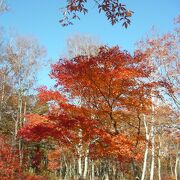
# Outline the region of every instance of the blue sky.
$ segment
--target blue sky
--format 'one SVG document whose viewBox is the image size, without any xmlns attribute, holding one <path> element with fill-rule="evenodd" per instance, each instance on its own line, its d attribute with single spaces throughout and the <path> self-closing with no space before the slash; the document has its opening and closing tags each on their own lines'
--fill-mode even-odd
<svg viewBox="0 0 180 180">
<path fill-rule="evenodd" d="M 66 47 L 66 39 L 70 36 L 76 33 L 88 34 L 97 37 L 101 42 L 110 46 L 117 45 L 127 50 L 132 52 L 134 48 L 134 44 L 148 34 L 153 25 L 160 33 L 172 31 L 173 27 L 173 20 L 180 12 L 180 0 L 136 0 L 122 1 L 122 3 L 126 4 L 128 9 L 135 11 L 131 19 L 132 23 L 128 29 L 122 28 L 120 23 L 113 26 L 107 21 L 104 14 L 98 14 L 97 9 L 94 5 L 94 3 L 90 4 L 90 8 L 89 13 L 85 16 L 81 16 L 81 20 L 75 22 L 73 26 L 66 27 L 62 27 L 58 22 L 61 17 L 60 11 L 59 9 L 65 5 L 65 0 L 9 0 L 8 3 L 11 11 L 0 16 L 0 26 L 3 26 L 6 30 L 14 28 L 19 34 L 26 35 L 30 35 L 36 37 L 39 41 L 47 50 L 49 59 L 50 57 L 55 63 L 61 55 L 65 53 Z M 39 71 L 38 80 L 38 85 L 44 85 L 51 86 L 52 84 L 48 76 L 50 69 L 46 67 Z"/>
</svg>

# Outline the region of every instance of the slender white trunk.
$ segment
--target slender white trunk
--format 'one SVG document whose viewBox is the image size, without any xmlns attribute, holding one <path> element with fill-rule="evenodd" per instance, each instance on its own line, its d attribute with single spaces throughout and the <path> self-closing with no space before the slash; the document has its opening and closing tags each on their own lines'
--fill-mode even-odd
<svg viewBox="0 0 180 180">
<path fill-rule="evenodd" d="M 22 166 L 23 160 L 23 151 L 22 142 L 19 138 L 19 144 L 18 142 L 19 150 L 19 160 L 20 166 Z"/>
<path fill-rule="evenodd" d="M 121 171 L 120 175 L 120 179 L 123 180 L 125 180 L 123 171 Z"/>
<path fill-rule="evenodd" d="M 14 128 L 15 134 L 15 138 L 14 138 L 16 142 L 17 138 L 17 134 L 19 127 L 21 119 L 21 93 L 19 89 L 18 96 L 18 100 L 17 115 L 15 125 L 15 130 Z"/>
<path fill-rule="evenodd" d="M 178 180 L 178 172 L 179 158 L 177 154 L 175 165 L 175 176 L 176 180 Z"/>
<path fill-rule="evenodd" d="M 18 99 L 19 99 L 18 104 L 18 115 L 19 113 L 18 121 L 19 123 L 17 128 L 16 131 L 18 131 L 18 129 L 22 127 L 22 92 L 20 87 L 19 95 L 17 96 L 19 96 Z M 21 139 L 17 140 L 20 142 L 18 142 L 19 154 L 19 160 L 20 166 L 22 166 L 23 156 L 23 150 L 22 143 Z"/>
<path fill-rule="evenodd" d="M 91 180 L 94 180 L 94 161 L 92 159 L 91 164 Z"/>
<path fill-rule="evenodd" d="M 69 167 L 69 176 L 71 179 L 72 175 L 72 164 L 70 162 Z"/>
<path fill-rule="evenodd" d="M 79 152 L 78 163 L 78 170 L 79 176 L 82 176 L 82 157 L 80 153 Z"/>
<path fill-rule="evenodd" d="M 151 165 L 150 176 L 150 180 L 153 180 L 154 178 L 154 171 L 155 157 L 155 136 L 154 129 L 155 131 L 154 126 L 154 115 L 155 113 L 154 100 L 152 96 L 152 111 L 151 126 L 151 147 L 152 145 L 151 151 L 152 149 L 152 153 L 151 156 L 152 154 Z"/>
<path fill-rule="evenodd" d="M 158 156 L 158 174 L 159 180 L 161 180 L 161 144 L 160 135 L 159 137 L 159 143 Z"/>
<path fill-rule="evenodd" d="M 144 180 L 145 179 L 147 164 L 148 153 L 149 149 L 148 144 L 147 142 L 145 151 L 144 156 L 143 168 L 141 180 Z"/>
<path fill-rule="evenodd" d="M 114 178 L 116 175 L 116 166 L 113 164 L 112 169 Z"/>
<path fill-rule="evenodd" d="M 152 153 L 151 156 L 152 154 L 151 165 L 150 176 L 150 180 L 153 180 L 154 178 L 154 171 L 155 157 L 155 139 L 154 132 L 152 133 L 152 137 L 151 144 L 152 148 L 151 151 L 152 149 Z M 154 131 L 154 127 L 153 126 L 152 131 Z"/>
<path fill-rule="evenodd" d="M 3 79 L 2 86 L 2 91 L 0 105 L 0 122 L 2 119 L 2 114 L 3 104 L 5 93 L 5 74 Z"/>
<path fill-rule="evenodd" d="M 64 157 L 65 170 L 65 173 L 64 180 L 67 180 L 68 167 L 67 163 L 66 162 L 66 158 Z"/>
<path fill-rule="evenodd" d="M 17 138 L 18 126 L 18 121 L 19 123 L 18 118 L 15 119 L 14 133 L 14 146 L 16 143 Z"/>
<path fill-rule="evenodd" d="M 20 129 L 23 125 L 25 120 L 26 108 L 27 104 L 26 106 L 26 102 L 25 100 L 24 109 L 22 108 L 22 104 L 23 106 L 22 96 L 20 99 L 19 114 L 19 127 Z M 19 153 L 20 163 L 20 167 L 22 164 L 24 155 L 23 150 L 23 144 L 21 139 L 19 139 L 19 146 L 18 144 L 19 148 Z M 22 109 L 25 111 L 22 113 Z M 16 129 L 17 131 L 18 129 L 18 125 Z M 24 116 L 22 119 L 22 115 Z"/>
<path fill-rule="evenodd" d="M 170 156 L 170 163 L 171 175 L 174 176 L 173 166 L 172 162 L 172 158 Z"/>
<path fill-rule="evenodd" d="M 88 149 L 87 149 L 85 158 L 84 163 L 84 168 L 83 177 L 85 180 L 87 175 L 88 169 L 88 162 L 89 150 L 89 146 Z"/>
<path fill-rule="evenodd" d="M 147 161 L 149 148 L 149 135 L 148 128 L 146 120 L 146 116 L 144 114 L 143 116 L 144 125 L 145 129 L 146 141 L 146 145 L 145 149 L 146 147 L 144 155 L 143 169 L 142 172 L 141 180 L 144 180 L 145 178 L 147 165 Z"/>
<path fill-rule="evenodd" d="M 109 180 L 109 176 L 107 172 L 104 176 L 105 178 L 105 180 Z"/>
<path fill-rule="evenodd" d="M 79 143 L 77 148 L 78 156 L 78 172 L 80 177 L 82 177 L 82 129 L 79 129 L 78 135 L 79 137 Z"/>
<path fill-rule="evenodd" d="M 19 128 L 23 127 L 22 126 L 22 96 L 20 94 L 20 96 L 19 99 L 20 97 L 19 102 L 19 108 L 18 106 L 19 112 Z"/>
<path fill-rule="evenodd" d="M 23 125 L 26 119 L 25 117 L 27 109 L 27 102 L 25 100 L 24 105 L 24 111 L 23 116 L 24 114 L 23 121 Z"/>
</svg>

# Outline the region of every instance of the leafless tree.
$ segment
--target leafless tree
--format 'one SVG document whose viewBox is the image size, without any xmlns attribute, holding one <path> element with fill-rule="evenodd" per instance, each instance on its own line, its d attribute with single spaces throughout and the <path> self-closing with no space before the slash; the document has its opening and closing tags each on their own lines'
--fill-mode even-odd
<svg viewBox="0 0 180 180">
<path fill-rule="evenodd" d="M 96 55 L 100 46 L 100 43 L 97 38 L 86 35 L 76 34 L 71 36 L 67 39 L 67 50 L 68 58 L 72 58 L 81 55 L 88 55 L 88 56 L 92 55 Z"/>
</svg>

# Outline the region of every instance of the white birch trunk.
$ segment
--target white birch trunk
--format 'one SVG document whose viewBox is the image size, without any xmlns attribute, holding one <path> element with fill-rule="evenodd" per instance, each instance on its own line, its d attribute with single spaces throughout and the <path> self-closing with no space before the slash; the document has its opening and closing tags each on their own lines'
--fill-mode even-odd
<svg viewBox="0 0 180 180">
<path fill-rule="evenodd" d="M 79 152 L 78 163 L 78 170 L 79 176 L 82 176 L 82 157 L 80 153 Z"/>
<path fill-rule="evenodd" d="M 20 123 L 17 124 L 18 126 L 16 130 L 17 132 L 22 126 L 22 94 L 21 85 L 21 81 L 20 84 L 20 88 L 18 96 L 19 96 L 18 99 L 18 115 L 19 113 L 18 122 Z M 20 142 L 18 142 L 19 154 L 19 160 L 20 166 L 22 166 L 23 156 L 23 150 L 22 143 L 21 139 L 17 140 Z M 17 134 L 16 135 L 17 137 Z"/>
<path fill-rule="evenodd" d="M 83 177 L 85 180 L 87 175 L 88 169 L 88 162 L 89 150 L 89 146 L 88 149 L 87 149 L 85 158 L 84 163 L 84 168 Z"/>
<path fill-rule="evenodd" d="M 175 176 L 176 180 L 178 180 L 178 172 L 179 158 L 177 154 L 175 165 Z"/>
<path fill-rule="evenodd" d="M 78 156 L 78 172 L 80 177 L 82 177 L 82 129 L 80 129 L 78 133 L 79 139 L 79 143 L 77 148 Z"/>
<path fill-rule="evenodd" d="M 143 116 L 145 130 L 146 138 L 146 145 L 145 149 L 146 147 L 144 155 L 143 169 L 142 172 L 141 180 L 144 180 L 145 178 L 147 165 L 147 161 L 149 148 L 149 141 L 148 143 L 149 139 L 149 135 L 148 128 L 145 115 L 143 115 L 144 117 Z"/>
<path fill-rule="evenodd" d="M 94 161 L 92 159 L 91 164 L 91 180 L 94 180 Z"/>
<path fill-rule="evenodd" d="M 5 80 L 5 74 L 4 77 L 2 84 L 3 82 L 2 87 L 2 92 L 0 106 L 0 122 L 2 119 L 2 112 L 3 104 L 5 93 L 5 84 L 4 86 Z"/>
<path fill-rule="evenodd" d="M 109 180 L 109 176 L 107 172 L 104 176 L 105 178 L 105 180 Z"/>
<path fill-rule="evenodd" d="M 160 135 L 159 137 L 159 143 L 158 156 L 158 176 L 159 180 L 161 180 L 161 144 Z"/>
<path fill-rule="evenodd" d="M 154 125 L 154 118 L 155 110 L 154 103 L 154 99 L 152 96 L 152 111 L 151 126 L 151 143 L 152 149 L 151 147 L 152 152 L 151 156 L 152 155 L 151 163 L 150 176 L 150 180 L 153 180 L 154 178 L 154 171 L 155 157 L 155 140 Z"/>
<path fill-rule="evenodd" d="M 18 122 L 19 122 L 17 118 L 15 122 L 14 133 L 14 139 L 15 143 L 14 144 L 16 143 L 17 136 L 18 126 Z"/>
<path fill-rule="evenodd" d="M 174 176 L 173 166 L 172 161 L 172 157 L 170 155 L 170 163 L 171 175 Z"/>
<path fill-rule="evenodd" d="M 23 121 L 23 125 L 26 119 L 25 117 L 27 109 L 27 102 L 25 100 L 24 105 L 24 111 L 23 116 L 24 114 Z"/>
</svg>

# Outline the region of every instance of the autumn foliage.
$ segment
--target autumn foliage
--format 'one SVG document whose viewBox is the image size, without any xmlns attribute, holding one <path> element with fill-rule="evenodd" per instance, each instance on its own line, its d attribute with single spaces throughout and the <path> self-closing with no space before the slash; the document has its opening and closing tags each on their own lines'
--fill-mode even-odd
<svg viewBox="0 0 180 180">
<path fill-rule="evenodd" d="M 142 156 L 140 150 L 143 146 L 143 140 L 138 139 L 139 127 L 139 121 L 138 116 L 141 112 L 145 112 L 151 104 L 149 97 L 152 87 L 157 83 L 147 82 L 147 79 L 151 72 L 151 68 L 147 67 L 145 63 L 146 55 L 137 50 L 133 56 L 125 51 L 120 51 L 118 47 L 110 48 L 105 46 L 100 48 L 97 56 L 79 56 L 72 59 L 60 59 L 57 64 L 52 65 L 52 72 L 50 76 L 56 80 L 56 86 L 59 90 L 49 90 L 45 87 L 38 88 L 38 97 L 41 104 L 48 104 L 49 110 L 46 114 L 42 115 L 34 114 L 30 114 L 26 116 L 27 122 L 19 133 L 22 138 L 29 141 L 37 141 L 53 139 L 57 142 L 58 146 L 68 147 L 78 158 L 78 145 L 81 144 L 83 157 L 88 152 L 91 158 L 107 158 L 111 157 L 121 162 L 129 162 L 133 159 L 139 160 Z M 129 132 L 124 133 L 125 126 L 129 126 Z M 138 141 L 141 141 L 141 146 L 137 147 Z M 136 121 L 133 120 L 136 115 Z"/>
<path fill-rule="evenodd" d="M 6 180 L 11 179 L 17 179 L 21 177 L 22 175 L 21 169 L 20 169 L 17 156 L 16 157 L 15 153 L 12 148 L 7 142 L 5 137 L 0 137 L 0 179 Z"/>
<path fill-rule="evenodd" d="M 18 179 L 35 180 L 40 180 L 45 179 L 47 178 L 36 175 L 31 175 L 27 173 L 24 172 L 24 169 L 26 165 L 25 163 L 23 168 L 22 168 L 19 163 L 19 159 L 17 155 L 17 149 L 9 145 L 9 142 L 7 138 L 8 137 L 2 136 L 0 138 L 0 179 L 3 180 L 14 180 Z"/>
</svg>

